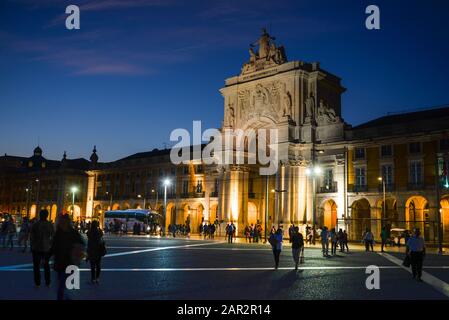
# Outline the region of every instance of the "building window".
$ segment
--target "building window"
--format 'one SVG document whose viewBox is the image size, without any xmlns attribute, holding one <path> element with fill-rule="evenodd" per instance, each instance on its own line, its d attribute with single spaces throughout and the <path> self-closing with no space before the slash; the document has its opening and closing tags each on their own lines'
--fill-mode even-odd
<svg viewBox="0 0 449 320">
<path fill-rule="evenodd" d="M 214 191 L 217 192 L 218 192 L 219 188 L 219 180 L 217 179 L 215 179 L 214 184 Z"/>
<path fill-rule="evenodd" d="M 184 180 L 182 186 L 182 194 L 185 195 L 189 193 L 189 182 L 188 180 Z"/>
<path fill-rule="evenodd" d="M 381 157 L 391 157 L 392 155 L 392 146 L 390 145 L 382 145 L 381 148 Z"/>
<path fill-rule="evenodd" d="M 449 149 L 449 139 L 441 139 L 440 142 L 440 150 L 443 151 L 448 151 Z"/>
<path fill-rule="evenodd" d="M 355 171 L 356 175 L 356 178 L 355 182 L 356 186 L 365 186 L 366 184 L 366 169 L 363 167 L 357 167 Z"/>
<path fill-rule="evenodd" d="M 201 165 L 197 165 L 197 169 L 196 173 L 203 173 L 203 166 Z"/>
<path fill-rule="evenodd" d="M 174 176 L 176 175 L 176 169 L 175 168 L 171 168 L 171 175 Z"/>
<path fill-rule="evenodd" d="M 165 174 L 164 173 L 163 169 L 159 169 L 159 177 L 161 177 Z"/>
<path fill-rule="evenodd" d="M 414 160 L 410 162 L 410 178 L 409 182 L 414 185 L 418 185 L 421 184 L 422 174 L 422 164 L 420 160 Z"/>
<path fill-rule="evenodd" d="M 365 148 L 357 147 L 359 148 L 355 148 L 355 159 L 358 160 L 365 159 Z"/>
<path fill-rule="evenodd" d="M 382 173 L 382 177 L 384 180 L 386 185 L 392 185 L 393 183 L 393 169 L 392 165 L 382 165 L 382 170 L 381 168 Z"/>
<path fill-rule="evenodd" d="M 324 188 L 329 189 L 332 187 L 333 183 L 333 169 L 325 169 L 323 177 Z"/>
<path fill-rule="evenodd" d="M 189 166 L 187 165 L 186 164 L 183 168 L 183 173 L 185 174 L 189 174 Z"/>
<path fill-rule="evenodd" d="M 421 146 L 420 142 L 413 142 L 409 144 L 409 153 L 412 154 L 417 154 L 421 153 Z"/>
<path fill-rule="evenodd" d="M 200 180 L 198 180 L 196 188 L 196 192 L 199 193 L 203 192 L 202 191 L 202 181 Z"/>
</svg>

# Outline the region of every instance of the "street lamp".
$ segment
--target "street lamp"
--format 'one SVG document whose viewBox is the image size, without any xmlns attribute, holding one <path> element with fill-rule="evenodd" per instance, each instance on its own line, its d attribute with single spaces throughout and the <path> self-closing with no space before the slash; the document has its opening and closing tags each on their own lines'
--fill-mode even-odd
<svg viewBox="0 0 449 320">
<path fill-rule="evenodd" d="M 78 188 L 75 186 L 74 185 L 71 189 L 72 195 L 72 222 L 74 218 L 75 201 L 75 195 L 78 191 Z"/>
<path fill-rule="evenodd" d="M 157 210 L 158 198 L 158 191 L 157 191 L 153 189 L 151 191 L 152 193 L 156 193 L 156 200 L 155 204 L 154 209 Z"/>
<path fill-rule="evenodd" d="M 378 177 L 378 181 L 382 182 L 383 192 L 383 206 L 382 210 L 383 218 L 384 220 L 386 217 L 386 186 L 385 179 L 381 178 L 383 177 Z M 382 219 L 381 220 L 382 222 Z"/>
<path fill-rule="evenodd" d="M 38 211 L 40 211 L 39 194 L 40 190 L 40 181 L 39 179 L 35 179 L 36 184 L 37 182 L 36 198 L 36 213 L 37 215 Z"/>
<path fill-rule="evenodd" d="M 111 193 L 110 193 L 110 197 L 109 210 L 112 210 L 113 194 Z M 105 194 L 108 195 L 109 195 L 109 191 L 106 191 Z"/>
<path fill-rule="evenodd" d="M 163 226 L 163 235 L 165 235 L 165 226 L 166 222 L 167 206 L 167 188 L 171 183 L 170 178 L 169 180 L 168 178 L 163 181 L 164 189 L 164 209 Z"/>
<path fill-rule="evenodd" d="M 322 172 L 322 169 L 318 166 L 314 165 L 314 166 L 306 168 L 305 173 L 307 177 L 312 177 L 312 193 L 313 191 L 312 198 L 312 231 L 313 229 L 312 236 L 312 243 L 316 242 L 315 241 L 316 220 L 316 178 L 320 176 Z"/>
<path fill-rule="evenodd" d="M 28 219 L 29 217 L 29 193 L 30 189 L 28 188 L 25 189 L 26 193 L 26 215 Z"/>
<path fill-rule="evenodd" d="M 144 196 L 143 198 L 143 209 L 145 209 L 146 202 L 146 198 Z M 140 194 L 139 194 L 136 196 L 140 199 L 142 199 L 142 195 Z"/>
</svg>

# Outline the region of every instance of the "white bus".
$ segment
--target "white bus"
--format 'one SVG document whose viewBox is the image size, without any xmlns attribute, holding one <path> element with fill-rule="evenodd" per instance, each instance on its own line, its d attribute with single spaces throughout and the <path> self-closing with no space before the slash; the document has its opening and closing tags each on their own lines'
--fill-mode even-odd
<svg viewBox="0 0 449 320">
<path fill-rule="evenodd" d="M 129 209 L 127 210 L 118 210 L 106 211 L 104 215 L 104 224 L 105 230 L 109 230 L 109 232 L 118 232 L 121 230 L 121 226 L 124 224 L 128 232 L 132 232 L 135 224 L 136 223 L 140 224 L 141 232 L 145 233 L 149 233 L 156 230 L 157 226 L 162 224 L 162 218 L 160 214 L 156 212 L 148 210 L 136 209 Z"/>
</svg>

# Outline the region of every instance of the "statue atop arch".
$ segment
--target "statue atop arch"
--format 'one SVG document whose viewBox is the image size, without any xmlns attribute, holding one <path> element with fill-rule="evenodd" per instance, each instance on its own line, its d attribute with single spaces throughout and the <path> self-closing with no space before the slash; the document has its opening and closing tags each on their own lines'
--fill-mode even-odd
<svg viewBox="0 0 449 320">
<path fill-rule="evenodd" d="M 250 61 L 243 65 L 241 74 L 245 74 L 257 71 L 287 62 L 284 46 L 276 46 L 275 42 L 275 38 L 268 34 L 265 28 L 262 28 L 262 33 L 259 39 L 250 45 L 249 53 L 250 57 Z M 254 50 L 257 46 L 259 51 Z"/>
</svg>

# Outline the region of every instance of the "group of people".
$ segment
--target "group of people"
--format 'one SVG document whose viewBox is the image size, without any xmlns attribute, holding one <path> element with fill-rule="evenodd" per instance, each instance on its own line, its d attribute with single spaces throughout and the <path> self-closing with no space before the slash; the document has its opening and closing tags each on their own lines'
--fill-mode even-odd
<svg viewBox="0 0 449 320">
<path fill-rule="evenodd" d="M 173 235 L 173 237 L 179 236 L 183 236 L 189 238 L 190 236 L 190 232 L 191 232 L 189 224 L 170 224 L 168 227 L 168 233 Z"/>
<path fill-rule="evenodd" d="M 346 231 L 341 229 L 337 232 L 335 228 L 333 228 L 329 231 L 325 225 L 321 230 L 320 236 L 322 247 L 322 251 L 323 257 L 329 257 L 329 242 L 331 245 L 331 256 L 335 256 L 337 251 L 337 247 L 339 247 L 341 252 L 349 252 L 348 241 L 348 235 Z"/>
<path fill-rule="evenodd" d="M 218 223 L 217 221 L 214 223 L 209 223 L 200 224 L 199 229 L 200 235 L 204 236 L 204 239 L 214 239 L 215 233 L 219 227 L 218 228 Z"/>
<path fill-rule="evenodd" d="M 258 243 L 261 238 L 262 234 L 262 227 L 260 223 L 256 223 L 254 226 L 254 224 L 248 225 L 246 226 L 244 231 L 246 242 L 252 243 L 250 242 Z"/>
<path fill-rule="evenodd" d="M 57 290 L 57 299 L 62 300 L 65 296 L 66 280 L 69 274 L 66 274 L 66 270 L 69 265 L 80 265 L 83 259 L 90 262 L 91 270 L 91 282 L 98 285 L 101 268 L 101 259 L 106 253 L 106 247 L 103 237 L 103 233 L 100 228 L 99 222 L 95 220 L 90 223 L 85 223 L 85 230 L 82 229 L 80 224 L 73 223 L 68 215 L 64 215 L 58 216 L 56 227 L 48 218 L 49 214 L 47 210 L 41 210 L 39 214 L 39 219 L 33 219 L 23 218 L 18 237 L 18 243 L 20 247 L 23 245 L 23 252 L 27 251 L 29 241 L 32 255 L 34 282 L 37 288 L 41 286 L 41 266 L 43 267 L 45 284 L 49 288 L 51 283 L 50 259 L 53 257 L 53 268 L 57 276 L 58 281 Z M 13 248 L 13 239 L 16 232 L 16 225 L 12 216 L 7 216 L 1 227 L 2 235 L 7 234 L 6 241 L 10 248 Z M 81 234 L 86 232 L 87 240 L 87 246 Z"/>
<path fill-rule="evenodd" d="M 295 264 L 295 270 L 298 270 L 298 265 L 304 263 L 304 239 L 302 233 L 299 232 L 299 227 L 292 225 L 289 229 L 289 235 L 291 246 L 293 260 Z M 269 238 L 269 242 L 272 248 L 275 264 L 275 269 L 278 269 L 279 265 L 280 257 L 283 247 L 283 232 L 282 226 L 277 227 L 279 228 L 272 227 Z"/>
</svg>

